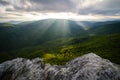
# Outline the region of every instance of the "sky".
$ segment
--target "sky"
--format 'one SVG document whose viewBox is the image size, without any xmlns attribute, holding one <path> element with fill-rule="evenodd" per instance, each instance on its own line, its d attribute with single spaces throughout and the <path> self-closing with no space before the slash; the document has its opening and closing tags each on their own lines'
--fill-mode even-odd
<svg viewBox="0 0 120 80">
<path fill-rule="evenodd" d="M 109 20 L 120 19 L 120 0 L 0 0 L 0 22 L 15 21 L 25 21 L 36 20 L 52 18 L 63 19 L 67 19 L 84 20 Z"/>
</svg>

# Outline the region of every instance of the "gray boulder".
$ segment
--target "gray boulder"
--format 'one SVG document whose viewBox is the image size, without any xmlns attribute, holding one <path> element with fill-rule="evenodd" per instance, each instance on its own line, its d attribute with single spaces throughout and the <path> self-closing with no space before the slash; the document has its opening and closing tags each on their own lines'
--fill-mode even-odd
<svg viewBox="0 0 120 80">
<path fill-rule="evenodd" d="M 59 67 L 61 66 L 51 66 L 48 70 L 47 68 L 47 73 L 49 80 L 120 80 L 120 72 L 119 68 L 109 61 L 110 60 L 103 59 L 95 54 L 91 53 L 89 54 L 87 54 L 77 58 L 71 61 L 69 61 L 66 65 Z"/>
<path fill-rule="evenodd" d="M 74 59 L 70 61 L 63 66 L 59 66 L 55 65 L 51 66 L 50 64 L 43 64 L 43 63 L 42 59 L 37 58 L 32 60 L 21 58 L 13 59 L 12 61 L 8 61 L 1 64 L 0 65 L 0 80 L 120 80 L 120 70 L 119 66 L 113 63 L 108 60 L 102 58 L 96 55 L 97 54 L 90 53 Z"/>
<path fill-rule="evenodd" d="M 29 59 L 20 58 L 16 58 L 18 59 L 15 59 L 11 61 L 3 62 L 5 63 L 0 64 L 0 80 L 45 80 L 44 73 L 44 67 L 43 69 L 44 64 L 43 64 L 41 59 L 37 58 L 30 61 Z"/>
</svg>

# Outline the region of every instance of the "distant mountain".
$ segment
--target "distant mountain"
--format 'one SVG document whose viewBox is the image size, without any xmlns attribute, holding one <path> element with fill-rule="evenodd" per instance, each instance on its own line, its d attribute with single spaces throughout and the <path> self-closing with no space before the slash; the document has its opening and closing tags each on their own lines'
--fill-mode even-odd
<svg viewBox="0 0 120 80">
<path fill-rule="evenodd" d="M 120 52 L 119 49 L 119 45 L 120 38 L 119 40 L 120 28 L 120 21 L 113 21 L 99 22 L 85 21 L 79 22 L 81 21 L 76 21 L 60 19 L 47 19 L 45 20 L 33 21 L 23 22 L 19 24 L 4 23 L 0 23 L 0 54 L 1 58 L 0 62 L 2 62 L 6 60 L 15 58 L 19 56 L 22 57 L 29 58 L 42 57 L 44 56 L 44 53 L 64 53 L 68 52 L 72 53 L 73 57 L 72 58 L 75 57 L 79 56 L 82 54 L 84 54 L 92 51 L 101 56 L 111 60 L 116 63 L 120 64 L 119 62 L 119 58 L 118 53 Z M 63 61 L 64 62 L 70 60 L 71 58 L 70 56 L 69 58 Z M 75 47 L 71 49 L 71 46 L 68 45 L 72 45 Z M 106 55 L 104 55 L 100 53 L 104 53 Z M 75 53 L 78 53 L 77 56 L 76 55 Z M 111 37 L 106 37 L 106 36 L 110 36 Z M 67 51 L 65 51 L 66 49 L 67 47 Z M 61 64 L 63 64 L 62 61 Z M 55 62 L 54 60 L 53 63 Z M 92 37 L 92 41 L 91 39 Z"/>
<path fill-rule="evenodd" d="M 0 33 L 1 37 L 0 35 L 0 44 L 1 50 L 7 50 L 5 49 L 11 50 L 12 48 L 14 49 L 23 47 L 27 46 L 40 44 L 45 42 L 48 41 L 57 39 L 70 37 L 83 36 L 87 35 L 86 30 L 85 32 L 84 28 L 79 25 L 74 21 L 68 20 L 62 20 L 50 19 L 46 19 L 48 20 L 33 21 L 29 22 L 25 22 L 18 24 L 14 25 L 16 27 L 12 27 L 11 25 L 13 25 L 13 24 L 9 24 L 11 26 L 5 25 L 7 26 L 5 26 L 1 25 L 0 28 L 1 32 Z M 1 27 L 4 27 L 4 29 L 1 29 Z"/>
<path fill-rule="evenodd" d="M 99 22 L 95 23 L 93 27 L 89 29 L 89 30 L 91 34 L 100 35 L 111 34 L 120 33 L 120 21 L 107 21 L 105 22 Z"/>
<path fill-rule="evenodd" d="M 48 41 L 49 41 L 53 40 L 58 39 L 73 37 L 85 36 L 94 35 L 98 35 L 109 34 L 120 33 L 120 21 L 116 21 L 98 22 L 91 22 L 85 21 L 79 22 L 81 21 L 76 21 L 61 19 L 44 19 L 46 20 L 32 21 L 24 22 L 19 24 L 1 23 L 0 24 L 0 51 L 4 51 L 14 49 L 21 48 L 23 47 L 36 45 L 44 43 Z"/>
</svg>

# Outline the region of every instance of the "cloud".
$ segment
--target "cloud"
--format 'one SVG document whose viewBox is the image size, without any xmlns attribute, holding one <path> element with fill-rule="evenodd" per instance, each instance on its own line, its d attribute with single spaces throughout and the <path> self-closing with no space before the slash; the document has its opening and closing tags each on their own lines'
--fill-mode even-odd
<svg viewBox="0 0 120 80">
<path fill-rule="evenodd" d="M 42 12 L 47 11 L 59 12 L 63 12 L 72 11 L 73 10 L 75 6 L 72 2 L 71 0 L 30 0 L 30 1 L 34 6 L 35 9 L 36 7 L 38 8 L 34 10 L 44 11 Z"/>
<path fill-rule="evenodd" d="M 65 14 L 69 13 L 76 14 L 79 16 L 80 15 L 88 15 L 92 16 L 101 15 L 105 17 L 105 16 L 109 16 L 110 18 L 110 15 L 113 19 L 113 16 L 120 16 L 120 0 L 0 0 L 0 17 L 1 15 L 0 19 L 8 19 L 13 18 L 14 19 L 15 17 L 19 18 L 27 16 L 26 14 L 30 14 L 30 16 L 35 16 L 39 15 L 39 16 L 47 14 L 55 13 L 55 14 L 57 13 L 61 15 L 61 13 L 65 13 Z M 71 16 L 73 15 L 68 15 Z M 11 16 L 12 14 L 12 17 Z"/>
<path fill-rule="evenodd" d="M 75 5 L 73 3 L 71 0 L 3 0 L 5 1 L 1 0 L 0 0 L 1 4 L 0 2 L 1 5 L 7 4 L 5 5 L 10 5 L 14 7 L 14 10 L 23 11 L 31 11 L 46 12 L 50 11 L 53 12 L 68 12 L 73 10 Z M 6 9 L 10 11 L 12 10 L 10 9 Z"/>
<path fill-rule="evenodd" d="M 120 5 L 120 0 L 96 0 L 92 3 L 93 2 L 87 2 L 91 0 L 84 0 L 83 4 L 87 4 L 83 6 L 85 7 L 79 8 L 79 14 L 90 14 L 97 15 L 95 14 L 102 15 L 115 15 L 119 13 L 120 13 L 120 7 L 119 3 Z"/>
<path fill-rule="evenodd" d="M 0 0 L 0 5 L 9 5 L 9 2 L 2 0 Z"/>
<path fill-rule="evenodd" d="M 120 9 L 120 0 L 93 0 L 95 1 L 87 0 L 0 0 L 0 5 L 1 3 L 2 7 L 5 7 L 6 11 L 30 11 L 45 12 L 75 12 L 81 14 L 95 14 L 110 15 L 114 15 L 119 13 Z M 12 6 L 11 8 L 8 6 Z"/>
</svg>

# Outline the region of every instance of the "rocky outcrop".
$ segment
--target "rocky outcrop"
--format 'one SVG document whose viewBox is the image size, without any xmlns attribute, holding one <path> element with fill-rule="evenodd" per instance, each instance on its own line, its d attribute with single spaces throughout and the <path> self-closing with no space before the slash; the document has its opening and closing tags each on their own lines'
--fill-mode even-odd
<svg viewBox="0 0 120 80">
<path fill-rule="evenodd" d="M 37 58 L 31 61 L 23 58 L 19 58 L 15 59 L 11 61 L 3 62 L 5 63 L 0 64 L 0 80 L 45 80 L 44 73 L 44 66 L 41 59 Z"/>
<path fill-rule="evenodd" d="M 70 61 L 63 66 L 58 66 L 56 65 L 52 66 L 49 64 L 43 64 L 42 59 L 37 58 L 32 60 L 21 58 L 13 59 L 12 61 L 8 61 L 1 64 L 0 65 L 0 80 L 120 80 L 120 68 L 115 64 L 110 62 L 109 60 L 103 59 L 95 54 L 91 53 L 90 53 L 77 58 Z"/>
</svg>

